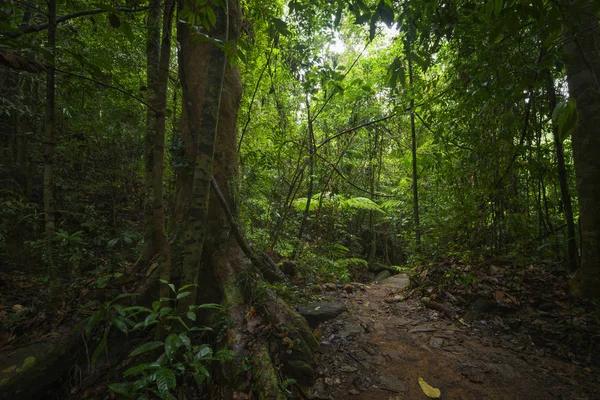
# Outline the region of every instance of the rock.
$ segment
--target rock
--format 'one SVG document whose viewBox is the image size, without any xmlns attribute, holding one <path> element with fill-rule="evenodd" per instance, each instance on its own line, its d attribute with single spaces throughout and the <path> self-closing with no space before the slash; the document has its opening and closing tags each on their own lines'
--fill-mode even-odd
<svg viewBox="0 0 600 400">
<path fill-rule="evenodd" d="M 462 364 L 458 366 L 462 375 L 472 382 L 477 383 L 482 383 L 485 378 L 485 373 L 483 368 L 473 365 L 469 364 Z"/>
<path fill-rule="evenodd" d="M 350 284 L 345 284 L 343 288 L 346 292 L 346 293 L 350 294 L 353 293 L 354 289 L 354 287 Z"/>
<path fill-rule="evenodd" d="M 360 325 L 354 324 L 346 324 L 339 332 L 339 336 L 343 338 L 347 338 L 355 335 L 364 334 L 365 332 L 364 327 L 363 329 Z"/>
<path fill-rule="evenodd" d="M 299 382 L 306 385 L 310 385 L 314 380 L 314 372 L 312 366 L 304 360 L 296 359 L 291 359 L 286 361 L 287 373 L 289 376 L 295 378 Z"/>
<path fill-rule="evenodd" d="M 500 270 L 500 268 L 499 267 L 495 265 L 491 265 L 489 268 L 489 274 L 492 275 L 492 276 L 497 274 Z"/>
<path fill-rule="evenodd" d="M 322 379 L 318 379 L 315 384 L 311 387 L 305 387 L 301 386 L 301 389 L 308 399 L 329 399 L 330 397 L 327 392 L 326 384 Z"/>
<path fill-rule="evenodd" d="M 322 285 L 323 289 L 330 291 L 333 291 L 337 289 L 337 286 L 335 284 L 331 283 L 326 283 Z"/>
<path fill-rule="evenodd" d="M 385 279 L 390 277 L 391 275 L 390 271 L 386 270 L 385 270 L 378 272 L 374 279 L 374 281 L 381 281 Z"/>
<path fill-rule="evenodd" d="M 429 343 L 429 346 L 432 348 L 442 348 L 444 344 L 444 339 L 436 337 L 432 337 Z"/>
<path fill-rule="evenodd" d="M 391 273 L 397 273 L 397 271 L 394 267 L 381 263 L 377 262 L 369 266 L 369 270 L 376 272 L 379 272 L 385 270 L 389 271 Z"/>
<path fill-rule="evenodd" d="M 490 367 L 492 371 L 501 375 L 505 378 L 509 380 L 517 379 L 521 377 L 522 376 L 513 366 L 506 364 L 491 364 Z"/>
<path fill-rule="evenodd" d="M 394 392 L 401 393 L 407 392 L 408 391 L 408 387 L 407 386 L 404 382 L 397 378 L 392 376 L 393 377 L 388 377 L 382 376 L 380 380 L 381 384 L 382 387 Z"/>
<path fill-rule="evenodd" d="M 314 302 L 307 305 L 299 307 L 298 311 L 308 322 L 311 327 L 314 328 L 321 322 L 333 319 L 347 310 L 346 306 L 344 304 L 336 302 Z"/>
<path fill-rule="evenodd" d="M 393 303 L 403 301 L 405 300 L 405 296 L 401 295 L 402 294 L 398 294 L 386 298 L 383 300 L 387 303 Z"/>
</svg>

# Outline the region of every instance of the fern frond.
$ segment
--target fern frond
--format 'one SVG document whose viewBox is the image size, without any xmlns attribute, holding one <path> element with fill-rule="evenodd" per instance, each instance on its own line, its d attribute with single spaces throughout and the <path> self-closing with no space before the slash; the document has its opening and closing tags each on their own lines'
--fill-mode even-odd
<svg viewBox="0 0 600 400">
<path fill-rule="evenodd" d="M 379 205 L 370 199 L 363 197 L 354 197 L 347 199 L 342 202 L 342 208 L 347 208 L 360 209 L 385 213 Z"/>
</svg>

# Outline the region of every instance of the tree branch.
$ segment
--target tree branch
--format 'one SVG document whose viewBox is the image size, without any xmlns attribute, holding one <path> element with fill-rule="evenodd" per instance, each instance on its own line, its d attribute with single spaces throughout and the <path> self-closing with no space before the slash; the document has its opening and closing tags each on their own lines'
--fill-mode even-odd
<svg viewBox="0 0 600 400">
<path fill-rule="evenodd" d="M 48 29 L 49 25 L 48 23 L 37 25 L 27 25 L 18 27 L 18 32 L 13 31 L 11 32 L 2 32 L 1 35 L 9 38 L 14 39 L 27 34 L 39 32 L 43 30 Z M 90 10 L 84 10 L 63 16 L 56 19 L 56 23 L 59 24 L 76 18 L 108 12 L 111 11 L 100 9 L 94 9 Z M 120 12 L 139 12 L 147 10 L 150 7 L 138 7 L 132 8 L 122 7 L 118 7 L 114 9 Z"/>
<path fill-rule="evenodd" d="M 125 90 L 115 86 L 96 80 L 96 79 L 73 73 L 58 69 L 55 69 L 55 71 L 63 74 L 71 76 L 90 81 L 107 88 L 113 89 L 139 102 L 147 107 L 156 113 L 159 113 L 156 109 L 143 100 L 129 92 Z"/>
</svg>

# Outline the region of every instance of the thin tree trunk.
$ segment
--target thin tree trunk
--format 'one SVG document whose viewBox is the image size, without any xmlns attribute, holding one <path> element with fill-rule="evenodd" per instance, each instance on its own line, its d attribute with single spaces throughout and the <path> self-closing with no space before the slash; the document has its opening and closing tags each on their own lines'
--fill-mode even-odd
<svg viewBox="0 0 600 400">
<path fill-rule="evenodd" d="M 421 252 L 421 233 L 420 226 L 419 207 L 418 186 L 417 163 L 417 146 L 414 111 L 414 93 L 411 97 L 410 106 L 411 139 L 412 165 L 412 171 L 413 185 L 412 189 L 413 193 L 413 213 L 415 232 L 415 243 L 417 252 Z M 408 67 L 410 88 L 413 89 L 413 72 L 411 54 L 412 49 L 411 48 L 412 43 L 407 40 L 407 49 Z"/>
<path fill-rule="evenodd" d="M 584 5 L 581 14 L 571 15 L 573 8 L 565 8 L 564 29 L 564 51 L 567 61 L 567 77 L 570 97 L 576 100 L 579 117 L 579 121 L 572 136 L 572 141 L 577 187 L 579 195 L 579 208 L 581 232 L 581 267 L 578 275 L 581 285 L 581 293 L 584 297 L 595 298 L 600 297 L 600 160 L 597 153 L 600 148 L 600 51 L 600 42 L 598 17 L 592 2 L 588 1 Z"/>
<path fill-rule="evenodd" d="M 315 146 L 313 126 L 310 111 L 310 105 L 307 93 L 306 98 L 307 115 L 308 125 L 309 147 L 309 174 L 308 179 L 307 200 L 298 235 L 299 246 L 297 246 L 294 259 L 301 253 L 301 250 L 304 243 L 303 237 L 308 221 L 308 219 L 314 187 L 314 160 Z"/>
<path fill-rule="evenodd" d="M 561 200 L 564 212 L 564 216 L 567 226 L 567 241 L 569 264 L 570 271 L 573 272 L 578 268 L 579 262 L 579 258 L 575 232 L 575 225 L 573 215 L 571 199 L 567 177 L 567 173 L 564 156 L 563 144 L 559 137 L 557 127 L 553 125 L 553 137 L 556 156 L 561 195 Z M 557 100 L 553 77 L 548 69 L 545 73 L 550 108 L 549 113 L 552 114 L 557 104 Z"/>
<path fill-rule="evenodd" d="M 165 1 L 162 22 L 162 44 L 161 40 L 160 25 L 161 0 L 152 0 L 148 14 L 147 67 L 148 104 L 153 107 L 147 109 L 147 119 L 145 143 L 145 183 L 146 193 L 144 206 L 145 222 L 144 247 L 136 267 L 145 267 L 158 252 L 162 279 L 169 279 L 171 262 L 169 245 L 166 239 L 164 223 L 165 224 L 163 190 L 164 150 L 165 135 L 167 91 L 168 86 L 172 27 L 174 4 L 173 0 Z"/>
<path fill-rule="evenodd" d="M 43 183 L 45 226 L 46 254 L 50 269 L 50 273 L 52 280 L 57 279 L 58 271 L 54 258 L 53 237 L 56 229 L 55 224 L 54 168 L 55 128 L 55 73 L 56 47 L 56 0 L 48 0 L 48 18 L 49 22 L 48 35 L 48 46 L 50 53 L 50 62 L 47 70 L 46 89 L 45 120 L 44 165 Z"/>
</svg>

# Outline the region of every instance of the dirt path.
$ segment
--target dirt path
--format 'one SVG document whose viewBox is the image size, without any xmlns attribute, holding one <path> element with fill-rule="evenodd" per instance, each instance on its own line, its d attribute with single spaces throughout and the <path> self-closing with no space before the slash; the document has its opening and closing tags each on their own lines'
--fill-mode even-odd
<svg viewBox="0 0 600 400">
<path fill-rule="evenodd" d="M 401 273 L 382 282 L 363 286 L 357 284 L 325 293 L 334 299 L 345 304 L 349 312 L 323 324 L 314 331 L 321 340 L 322 350 L 317 359 L 317 382 L 307 393 L 311 399 L 355 399 L 359 400 L 382 399 L 428 399 L 417 382 L 420 376 L 430 385 L 441 390 L 441 399 L 600 399 L 600 379 L 598 371 L 543 355 L 542 351 L 536 354 L 493 346 L 473 328 L 452 322 L 437 312 L 426 308 L 417 300 L 398 301 L 408 282 L 408 277 Z"/>
</svg>

